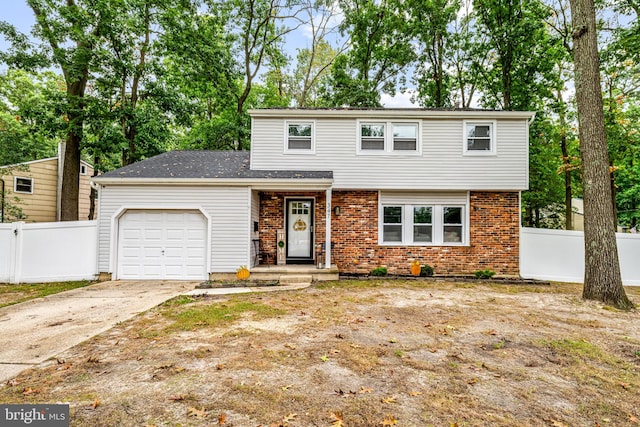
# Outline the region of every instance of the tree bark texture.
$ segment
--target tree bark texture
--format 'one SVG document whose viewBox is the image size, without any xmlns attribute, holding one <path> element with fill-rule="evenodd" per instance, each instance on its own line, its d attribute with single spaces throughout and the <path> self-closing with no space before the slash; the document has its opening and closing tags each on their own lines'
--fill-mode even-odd
<svg viewBox="0 0 640 427">
<path fill-rule="evenodd" d="M 625 309 L 632 306 L 626 295 L 622 285 L 615 232 L 611 225 L 614 220 L 611 202 L 611 193 L 608 154 L 604 123 L 603 104 L 600 80 L 594 0 L 570 0 L 573 26 L 575 80 L 579 127 L 579 134 L 583 172 L 585 267 L 583 298 L 601 301 Z"/>
</svg>

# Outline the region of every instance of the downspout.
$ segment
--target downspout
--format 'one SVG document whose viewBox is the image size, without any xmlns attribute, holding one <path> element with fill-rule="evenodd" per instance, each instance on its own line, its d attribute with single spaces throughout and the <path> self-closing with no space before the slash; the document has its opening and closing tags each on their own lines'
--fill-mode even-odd
<svg viewBox="0 0 640 427">
<path fill-rule="evenodd" d="M 56 199 L 56 221 L 60 221 L 61 215 L 62 184 L 63 179 L 64 163 L 64 155 L 66 143 L 62 141 L 58 143 L 58 167 L 57 176 Z"/>
</svg>

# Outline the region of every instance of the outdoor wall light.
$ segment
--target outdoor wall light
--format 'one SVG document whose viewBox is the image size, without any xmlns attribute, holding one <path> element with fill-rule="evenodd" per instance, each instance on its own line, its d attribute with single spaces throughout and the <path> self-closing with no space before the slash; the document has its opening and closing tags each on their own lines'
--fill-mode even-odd
<svg viewBox="0 0 640 427">
<path fill-rule="evenodd" d="M 341 214 L 341 210 L 340 206 L 335 206 L 334 208 L 334 212 L 336 216 L 339 216 Z"/>
</svg>

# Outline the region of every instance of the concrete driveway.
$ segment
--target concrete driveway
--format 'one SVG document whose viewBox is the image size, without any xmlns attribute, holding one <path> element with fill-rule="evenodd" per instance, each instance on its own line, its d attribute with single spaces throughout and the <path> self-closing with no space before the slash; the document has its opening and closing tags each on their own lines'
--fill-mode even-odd
<svg viewBox="0 0 640 427">
<path fill-rule="evenodd" d="M 110 281 L 72 290 L 10 306 L 0 309 L 0 383 L 17 375 L 21 371 L 55 356 L 65 350 L 109 329 L 119 322 L 124 321 L 169 299 L 194 289 L 199 282 L 145 281 Z"/>
</svg>

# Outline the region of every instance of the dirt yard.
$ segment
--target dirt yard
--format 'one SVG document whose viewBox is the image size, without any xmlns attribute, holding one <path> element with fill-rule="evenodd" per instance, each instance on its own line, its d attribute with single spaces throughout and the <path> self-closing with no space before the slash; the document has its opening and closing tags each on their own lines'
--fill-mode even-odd
<svg viewBox="0 0 640 427">
<path fill-rule="evenodd" d="M 336 426 L 640 426 L 640 312 L 624 312 L 581 300 L 579 285 L 524 286 L 418 281 L 345 281 L 317 285 L 304 290 L 209 298 L 177 298 L 70 350 L 39 368 L 27 371 L 0 388 L 1 403 L 70 403 L 73 426 Z M 637 304 L 640 300 L 640 288 L 628 288 L 629 297 Z"/>
</svg>

